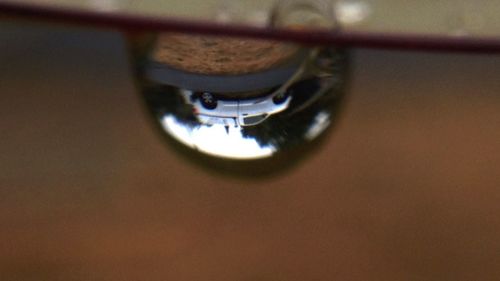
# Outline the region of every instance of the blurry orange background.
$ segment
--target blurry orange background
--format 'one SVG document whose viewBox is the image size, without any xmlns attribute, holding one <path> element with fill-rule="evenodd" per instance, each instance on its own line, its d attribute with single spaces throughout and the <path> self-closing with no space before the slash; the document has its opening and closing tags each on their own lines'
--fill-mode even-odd
<svg viewBox="0 0 500 281">
<path fill-rule="evenodd" d="M 133 83 L 123 39 L 118 33 L 44 26 L 24 26 L 5 22 L 0 25 L 0 280 L 298 280 L 500 280 L 500 56 L 411 53 L 354 49 L 352 77 L 344 110 L 334 132 L 323 147 L 287 173 L 270 178 L 252 181 L 200 169 L 173 151 L 159 138 L 139 102 Z"/>
</svg>

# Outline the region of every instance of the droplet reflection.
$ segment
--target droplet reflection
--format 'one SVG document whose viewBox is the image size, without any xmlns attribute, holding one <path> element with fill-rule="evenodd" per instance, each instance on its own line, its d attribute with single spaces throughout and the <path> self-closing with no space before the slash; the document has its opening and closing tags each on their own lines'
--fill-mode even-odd
<svg viewBox="0 0 500 281">
<path fill-rule="evenodd" d="M 134 61 L 137 67 L 142 94 L 151 113 L 167 136 L 186 147 L 192 149 L 193 153 L 230 161 L 237 160 L 255 161 L 259 159 L 286 158 L 288 162 L 297 151 L 304 151 L 302 147 L 312 144 L 330 128 L 337 114 L 339 104 L 343 96 L 343 88 L 346 77 L 347 57 L 345 52 L 332 48 L 302 48 L 282 43 L 244 39 L 167 34 L 157 37 L 149 44 L 133 44 L 135 52 Z"/>
</svg>

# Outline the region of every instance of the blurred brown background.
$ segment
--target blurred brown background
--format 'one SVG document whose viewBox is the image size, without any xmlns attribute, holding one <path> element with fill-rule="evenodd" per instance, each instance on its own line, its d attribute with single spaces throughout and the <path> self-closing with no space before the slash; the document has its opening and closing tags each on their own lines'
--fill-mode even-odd
<svg viewBox="0 0 500 281">
<path fill-rule="evenodd" d="M 289 172 L 269 179 L 252 181 L 219 175 L 195 166 L 167 147 L 155 132 L 138 100 L 133 84 L 122 37 L 112 32 L 26 26 L 5 22 L 0 25 L 0 280 L 218 280 L 500 280 L 500 78 L 500 57 L 357 50 L 353 53 L 353 71 L 348 100 L 335 130 L 323 148 Z"/>
</svg>

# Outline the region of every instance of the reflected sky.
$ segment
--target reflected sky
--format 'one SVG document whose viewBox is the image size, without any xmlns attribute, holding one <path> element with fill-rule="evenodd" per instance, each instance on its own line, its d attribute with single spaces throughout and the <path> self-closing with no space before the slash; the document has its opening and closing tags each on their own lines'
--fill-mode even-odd
<svg viewBox="0 0 500 281">
<path fill-rule="evenodd" d="M 271 156 L 278 149 L 271 145 L 260 145 L 256 139 L 244 137 L 240 127 L 227 127 L 215 124 L 211 126 L 201 125 L 192 127 L 188 126 L 171 114 L 167 114 L 161 118 L 161 125 L 168 134 L 180 142 L 188 146 L 201 152 L 215 156 L 236 159 L 256 159 Z"/>
</svg>

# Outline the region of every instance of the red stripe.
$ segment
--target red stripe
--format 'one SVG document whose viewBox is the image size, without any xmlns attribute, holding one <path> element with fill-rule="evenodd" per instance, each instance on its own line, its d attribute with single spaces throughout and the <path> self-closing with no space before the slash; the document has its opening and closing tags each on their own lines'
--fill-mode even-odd
<svg viewBox="0 0 500 281">
<path fill-rule="evenodd" d="M 444 52 L 498 53 L 500 53 L 500 37 L 494 37 L 482 38 L 451 36 L 411 35 L 380 33 L 335 32 L 316 30 L 289 30 L 237 25 L 218 24 L 213 22 L 150 16 L 136 15 L 118 12 L 108 13 L 62 7 L 4 2 L 0 2 L 0 12 L 10 16 L 82 25 L 117 28 L 126 31 L 173 31 L 196 34 L 207 34 L 268 39 L 288 41 L 311 45 L 334 45 L 342 47 L 355 47 L 385 49 L 391 49 L 414 50 Z"/>
</svg>

